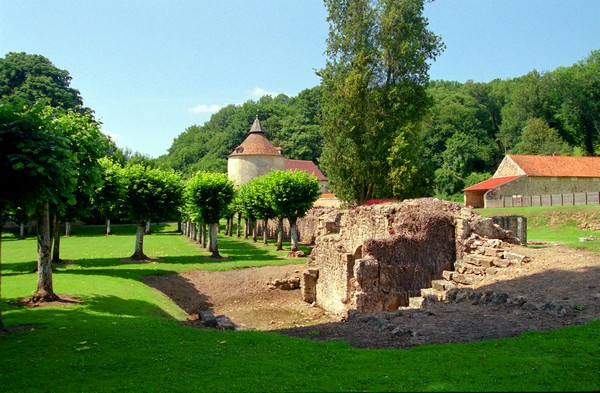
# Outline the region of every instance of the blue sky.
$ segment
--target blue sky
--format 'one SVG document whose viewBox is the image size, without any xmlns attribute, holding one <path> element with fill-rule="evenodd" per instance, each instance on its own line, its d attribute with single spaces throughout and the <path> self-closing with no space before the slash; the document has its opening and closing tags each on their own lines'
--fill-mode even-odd
<svg viewBox="0 0 600 393">
<path fill-rule="evenodd" d="M 0 0 L 0 56 L 4 57 L 9 51 L 44 55 L 59 68 L 69 71 L 72 77 L 71 86 L 81 91 L 85 105 L 91 108 L 118 146 L 155 157 L 165 154 L 175 138 L 191 125 L 201 125 L 222 106 L 241 103 L 268 94 L 284 93 L 293 96 L 320 83 L 314 71 L 323 67 L 328 26 L 323 0 L 27 0 Z M 592 50 L 600 49 L 600 0 L 437 0 L 424 8 L 430 30 L 441 36 L 447 48 L 432 66 L 430 72 L 431 79 L 487 82 L 496 78 L 505 79 L 523 75 L 532 70 L 549 71 L 562 66 L 569 66 L 587 57 Z"/>
</svg>

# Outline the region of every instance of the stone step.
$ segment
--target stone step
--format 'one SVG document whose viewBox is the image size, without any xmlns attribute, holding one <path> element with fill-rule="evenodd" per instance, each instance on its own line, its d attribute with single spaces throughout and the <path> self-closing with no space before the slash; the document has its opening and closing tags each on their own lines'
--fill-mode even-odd
<svg viewBox="0 0 600 393">
<path fill-rule="evenodd" d="M 423 288 L 420 290 L 421 298 L 429 298 L 433 299 L 434 298 L 439 301 L 443 300 L 444 292 L 436 290 L 437 289 L 431 288 Z"/>
<path fill-rule="evenodd" d="M 485 246 L 483 246 L 477 249 L 482 254 L 486 256 L 488 256 L 502 258 L 504 257 L 505 250 L 501 248 L 497 248 Z"/>
<path fill-rule="evenodd" d="M 443 280 L 433 280 L 432 283 L 432 288 L 438 291 L 445 291 L 452 288 L 456 288 L 458 286 L 451 282 L 441 279 Z"/>
<path fill-rule="evenodd" d="M 455 271 L 455 272 L 461 274 L 466 274 L 485 275 L 488 268 L 477 266 L 462 261 L 458 261 L 454 263 Z"/>
<path fill-rule="evenodd" d="M 489 256 L 474 254 L 464 254 L 462 261 L 471 265 L 478 266 L 486 268 L 494 266 L 494 262 L 499 258 Z"/>
<path fill-rule="evenodd" d="M 452 282 L 459 284 L 467 285 L 471 285 L 474 283 L 475 279 L 473 274 L 468 275 L 466 274 L 454 273 L 452 276 Z"/>
<path fill-rule="evenodd" d="M 422 308 L 425 301 L 425 298 L 421 297 L 410 297 L 409 299 L 409 303 L 407 308 L 415 309 L 418 308 Z"/>
</svg>

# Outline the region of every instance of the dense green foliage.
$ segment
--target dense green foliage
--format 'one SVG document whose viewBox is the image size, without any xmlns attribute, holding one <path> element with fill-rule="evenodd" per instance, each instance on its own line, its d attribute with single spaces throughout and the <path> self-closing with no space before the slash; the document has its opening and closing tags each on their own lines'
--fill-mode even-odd
<svg viewBox="0 0 600 393">
<path fill-rule="evenodd" d="M 63 133 L 58 133 L 52 126 L 52 110 L 40 104 L 30 105 L 22 102 L 13 104 L 6 102 L 0 104 L 0 172 L 3 186 L 0 193 L 0 208 L 17 208 L 34 209 L 42 201 L 50 201 L 57 204 L 65 200 L 74 202 L 74 191 L 76 187 L 76 164 L 68 136 Z"/>
<path fill-rule="evenodd" d="M 0 58 L 0 97 L 4 101 L 33 103 L 40 100 L 47 101 L 50 106 L 68 109 L 78 109 L 84 112 L 82 99 L 78 90 L 70 86 L 71 77 L 68 72 L 57 68 L 45 56 L 10 52 L 4 58 Z"/>
<path fill-rule="evenodd" d="M 325 1 L 330 28 L 327 43 L 327 62 L 325 68 L 319 71 L 324 89 L 324 100 L 322 110 L 322 130 L 324 141 L 322 163 L 333 190 L 342 200 L 361 203 L 371 198 L 405 198 L 411 196 L 409 190 L 419 183 L 421 176 L 403 176 L 405 171 L 410 173 L 417 170 L 416 157 L 404 148 L 393 149 L 394 145 L 406 143 L 416 151 L 420 142 L 413 124 L 420 123 L 430 104 L 425 90 L 428 79 L 428 61 L 434 60 L 443 48 L 440 38 L 427 29 L 428 21 L 423 16 L 424 0 L 338 1 Z M 393 166 L 406 168 L 393 176 L 389 176 Z"/>
<path fill-rule="evenodd" d="M 233 202 L 235 193 L 233 181 L 229 180 L 226 174 L 219 173 L 197 172 L 186 184 L 184 196 L 186 215 L 196 222 L 209 225 L 209 235 L 210 249 L 213 258 L 220 258 L 218 247 L 217 233 L 220 219 L 229 214 L 229 206 Z"/>
<path fill-rule="evenodd" d="M 234 185 L 225 174 L 217 173 L 199 172 L 186 182 L 185 195 L 186 206 L 191 210 L 197 210 L 199 218 L 204 222 L 209 224 L 218 223 L 220 219 L 224 217 L 224 213 L 234 197 Z"/>
<path fill-rule="evenodd" d="M 265 187 L 264 192 L 267 200 L 279 222 L 278 229 L 278 237 L 277 248 L 282 249 L 283 233 L 283 220 L 288 219 L 290 225 L 291 251 L 298 251 L 298 244 L 297 219 L 305 216 L 306 212 L 311 209 L 314 203 L 320 197 L 320 184 L 318 179 L 313 175 L 306 172 L 297 170 L 291 171 L 285 171 L 275 170 L 264 176 L 265 182 Z"/>
<path fill-rule="evenodd" d="M 242 105 L 229 105 L 212 116 L 203 126 L 192 125 L 175 139 L 167 154 L 156 159 L 159 165 L 180 171 L 184 176 L 188 177 L 199 171 L 227 172 L 227 156 L 246 138 L 251 125 L 258 111 L 267 138 L 275 145 L 283 148 L 286 157 L 294 159 L 318 160 L 321 154 L 321 136 L 317 118 L 321 97 L 321 89 L 317 87 L 300 92 L 297 97 L 290 98 L 282 94 L 274 98 L 266 95 L 257 101 L 250 100 Z"/>
<path fill-rule="evenodd" d="M 230 332 L 191 328 L 182 324 L 188 315 L 161 293 L 142 283 L 145 276 L 170 274 L 200 269 L 209 271 L 291 263 L 283 257 L 288 251 L 278 252 L 254 243 L 224 236 L 220 239 L 221 249 L 228 259 L 216 262 L 203 258 L 209 255 L 184 238 L 172 226 L 155 227 L 147 242 L 148 252 L 162 258 L 154 263 L 125 263 L 121 259 L 135 237 L 135 226 L 115 226 L 113 236 L 104 236 L 103 227 L 74 227 L 74 236 L 64 239 L 65 256 L 74 263 L 56 268 L 58 292 L 82 299 L 81 303 L 57 307 L 19 307 L 13 301 L 30 295 L 35 278 L 35 239 L 18 240 L 11 234 L 5 234 L 5 321 L 8 328 L 29 325 L 29 329 L 0 336 L 0 352 L 5 360 L 0 369 L 0 385 L 5 393 L 22 393 L 46 391 L 85 392 L 141 391 L 145 392 L 232 391 L 283 392 L 329 391 L 598 391 L 600 321 L 548 332 L 532 332 L 513 338 L 447 345 L 428 345 L 406 350 L 374 350 L 356 349 L 343 342 L 317 342 L 289 337 L 275 332 L 245 331 Z"/>
<path fill-rule="evenodd" d="M 125 181 L 126 185 L 125 206 L 128 215 L 132 222 L 138 222 L 166 220 L 177 218 L 182 197 L 183 186 L 180 178 L 178 174 L 172 171 L 164 171 L 145 167 L 138 165 L 134 165 L 125 169 Z"/>
<path fill-rule="evenodd" d="M 148 259 L 143 250 L 143 242 L 145 223 L 152 221 L 169 220 L 178 218 L 183 197 L 183 186 L 180 176 L 173 171 L 166 171 L 145 167 L 138 164 L 125 168 L 124 173 L 125 184 L 124 209 L 129 219 L 137 224 L 137 230 L 135 250 L 130 258 L 140 260 Z"/>
<path fill-rule="evenodd" d="M 103 219 L 108 220 L 112 218 L 116 218 L 123 214 L 123 207 L 126 190 L 126 183 L 125 174 L 122 169 L 122 167 L 107 157 L 103 157 L 98 160 L 101 168 L 101 183 L 94 191 L 92 198 L 92 204 L 95 210 Z"/>
</svg>

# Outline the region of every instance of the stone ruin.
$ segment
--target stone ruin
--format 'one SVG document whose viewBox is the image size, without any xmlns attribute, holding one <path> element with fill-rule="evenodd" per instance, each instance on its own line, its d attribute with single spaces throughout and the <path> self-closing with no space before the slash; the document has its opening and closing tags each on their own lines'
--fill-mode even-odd
<svg viewBox="0 0 600 393">
<path fill-rule="evenodd" d="M 306 271 L 302 273 L 301 287 L 303 299 L 334 314 L 347 315 L 349 310 L 355 310 L 360 313 L 372 313 L 393 310 L 409 305 L 410 299 L 421 295 L 421 290 L 442 279 L 445 271 L 454 271 L 456 261 L 462 261 L 464 252 L 468 252 L 473 238 L 492 239 L 517 244 L 522 242 L 511 231 L 503 229 L 491 218 L 484 218 L 459 204 L 431 198 L 423 198 L 396 203 L 387 203 L 341 210 L 331 208 L 313 209 L 308 216 L 299 221 L 300 242 L 316 244 L 309 255 Z"/>
</svg>

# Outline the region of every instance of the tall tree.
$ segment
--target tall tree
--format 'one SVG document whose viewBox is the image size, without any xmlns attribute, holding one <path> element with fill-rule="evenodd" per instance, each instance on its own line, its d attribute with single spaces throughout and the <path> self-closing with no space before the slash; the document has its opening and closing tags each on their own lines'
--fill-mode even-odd
<svg viewBox="0 0 600 393">
<path fill-rule="evenodd" d="M 530 118 L 526 123 L 526 125 L 522 133 L 521 142 L 516 146 L 515 151 L 519 154 L 548 155 L 568 155 L 572 152 L 572 148 L 562 139 L 557 130 L 549 126 L 545 120 L 537 118 Z"/>
<path fill-rule="evenodd" d="M 100 214 L 105 221 L 106 225 L 106 235 L 111 235 L 111 229 L 110 220 L 117 214 L 122 207 L 126 191 L 126 181 L 124 176 L 122 167 L 108 158 L 104 157 L 99 160 L 102 171 L 102 182 L 95 190 L 92 198 L 93 206 Z"/>
<path fill-rule="evenodd" d="M 266 175 L 262 176 L 265 187 L 262 191 L 266 196 L 267 201 L 273 211 L 275 216 L 279 218 L 279 233 L 277 247 L 278 251 L 282 249 L 281 241 L 283 228 L 281 224 L 284 218 L 288 219 L 290 226 L 291 251 L 296 251 L 298 247 L 297 219 L 303 217 L 306 213 L 313 205 L 320 195 L 320 185 L 319 181 L 315 176 L 304 171 L 285 171 L 275 170 Z"/>
<path fill-rule="evenodd" d="M 268 221 L 278 216 L 277 215 L 275 210 L 269 199 L 270 180 L 267 175 L 265 175 L 256 177 L 244 184 L 244 189 L 243 196 L 248 204 L 252 213 L 253 217 L 263 220 L 263 243 L 267 245 L 268 229 Z"/>
<path fill-rule="evenodd" d="M 41 55 L 10 52 L 4 58 L 0 58 L 0 96 L 3 100 L 12 101 L 24 101 L 33 103 L 41 99 L 48 100 L 49 105 L 66 109 L 78 109 L 81 113 L 85 113 L 82 99 L 78 90 L 70 87 L 71 77 L 68 71 L 57 68 L 50 60 Z"/>
<path fill-rule="evenodd" d="M 82 114 L 69 110 L 64 113 L 55 117 L 52 121 L 52 127 L 55 132 L 67 138 L 77 168 L 72 174 L 76 182 L 76 187 L 74 191 L 72 200 L 65 200 L 51 204 L 51 218 L 54 230 L 51 236 L 54 241 L 53 262 L 60 261 L 59 251 L 60 239 L 59 231 L 61 222 L 65 220 L 71 221 L 86 216 L 91 209 L 91 199 L 95 189 L 102 183 L 102 169 L 98 160 L 106 154 L 110 142 L 100 130 L 100 124 L 94 120 L 89 113 Z"/>
<path fill-rule="evenodd" d="M 216 173 L 199 172 L 188 181 L 186 186 L 185 195 L 186 204 L 191 208 L 196 210 L 202 221 L 209 225 L 209 235 L 210 249 L 213 258 L 221 258 L 218 248 L 218 242 L 217 237 L 219 221 L 224 215 L 234 196 L 234 185 L 228 178 L 226 174 Z"/>
<path fill-rule="evenodd" d="M 352 202 L 361 202 L 374 197 L 389 197 L 394 195 L 393 181 L 402 181 L 402 177 L 390 178 L 390 151 L 401 134 L 414 129 L 407 124 L 418 122 L 423 117 L 429 104 L 425 88 L 428 79 L 429 61 L 434 60 L 444 47 L 440 38 L 427 29 L 428 21 L 423 15 L 424 0 L 325 0 L 330 28 L 327 44 L 327 66 L 319 72 L 325 91 L 323 106 L 323 134 L 324 142 L 322 162 L 335 192 L 341 199 Z"/>
<path fill-rule="evenodd" d="M 148 168 L 140 165 L 132 165 L 124 170 L 126 182 L 125 207 L 128 217 L 137 224 L 135 250 L 131 257 L 132 260 L 144 260 L 148 259 L 143 250 L 144 235 L 147 221 L 155 221 L 178 218 L 182 197 L 183 188 L 180 176 L 174 172 Z"/>
<path fill-rule="evenodd" d="M 586 155 L 600 155 L 600 50 L 595 50 L 584 60 L 568 68 L 559 68 L 551 74 L 553 88 L 554 106 L 557 112 L 556 116 L 561 122 L 575 145 L 580 147 Z"/>
<path fill-rule="evenodd" d="M 58 298 L 53 290 L 50 254 L 51 241 L 49 224 L 50 220 L 50 204 L 59 204 L 65 202 L 74 203 L 74 191 L 76 187 L 76 171 L 77 161 L 71 149 L 70 142 L 64 134 L 56 131 L 53 122 L 57 111 L 39 104 L 30 106 L 22 102 L 0 104 L 0 134 L 1 184 L 10 184 L 10 187 L 2 187 L 0 195 L 0 210 L 10 207 L 32 208 L 36 213 L 38 225 L 38 285 L 32 299 L 36 301 L 50 301 Z"/>
</svg>

